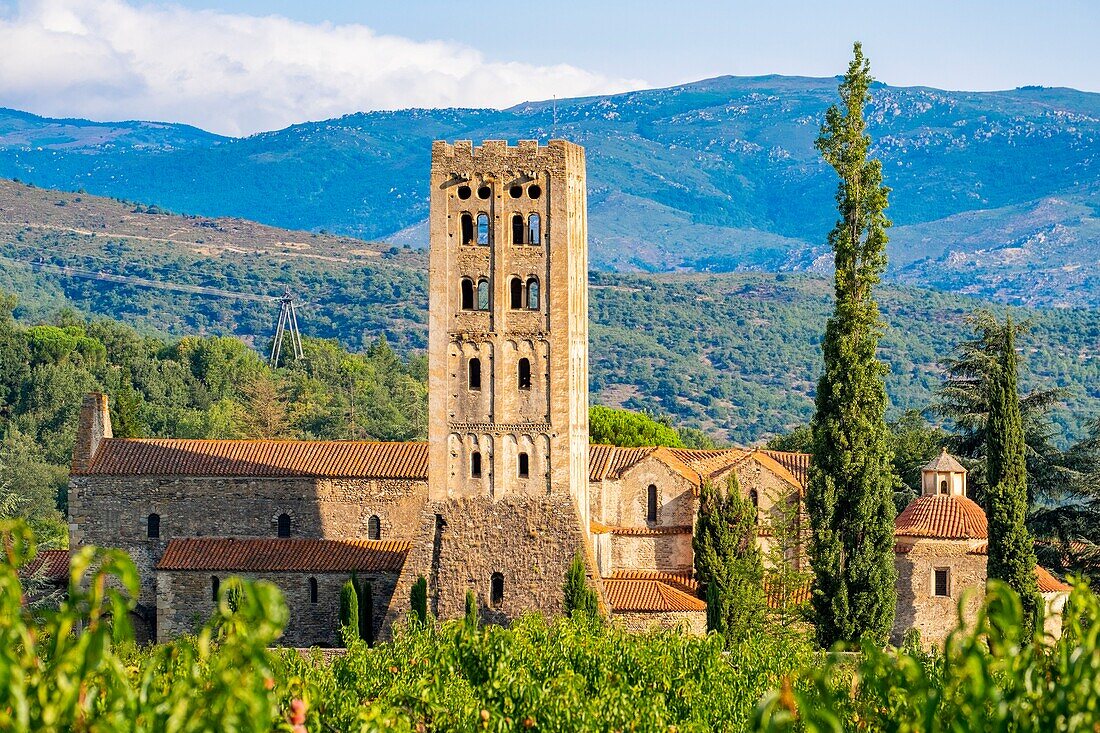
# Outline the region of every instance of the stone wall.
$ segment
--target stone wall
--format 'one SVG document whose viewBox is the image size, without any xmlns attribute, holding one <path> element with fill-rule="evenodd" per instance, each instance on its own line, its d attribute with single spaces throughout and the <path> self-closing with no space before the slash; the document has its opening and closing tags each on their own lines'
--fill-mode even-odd
<svg viewBox="0 0 1100 733">
<path fill-rule="evenodd" d="M 482 620 L 488 622 L 505 624 L 525 613 L 537 611 L 550 617 L 562 614 L 564 577 L 577 549 L 584 551 L 584 536 L 571 498 L 510 496 L 495 502 L 480 497 L 428 503 L 423 514 L 421 534 L 411 550 L 396 591 L 397 602 L 386 623 L 391 624 L 403 617 L 413 582 L 421 574 L 429 583 L 430 611 L 440 619 L 460 618 L 464 613 L 466 590 L 474 590 Z M 490 593 L 493 574 L 503 575 L 504 591 L 501 603 L 494 603 Z"/>
<path fill-rule="evenodd" d="M 615 612 L 612 617 L 613 622 L 617 623 L 629 632 L 644 632 L 656 629 L 676 629 L 688 634 L 700 636 L 705 636 L 707 632 L 705 611 L 685 611 L 681 612 Z"/>
<path fill-rule="evenodd" d="M 659 459 L 651 456 L 641 461 L 623 474 L 618 480 L 604 480 L 600 486 L 601 496 L 594 503 L 593 510 L 600 512 L 592 515 L 607 525 L 627 527 L 648 527 L 693 526 L 698 503 L 693 483 Z M 652 523 L 647 521 L 648 488 L 651 484 L 657 486 L 658 492 L 657 521 Z"/>
<path fill-rule="evenodd" d="M 898 595 L 895 623 L 891 635 L 891 643 L 899 644 L 909 628 L 919 629 L 923 643 L 928 646 L 942 646 L 949 632 L 958 625 L 958 605 L 965 592 L 969 591 L 964 611 L 964 619 L 969 623 L 973 622 L 984 598 L 986 579 L 986 556 L 969 553 L 974 542 L 962 540 L 947 540 L 899 538 L 899 548 L 908 549 L 895 555 L 895 564 L 898 575 L 897 587 Z M 949 597 L 934 596 L 934 571 L 938 568 L 948 568 L 950 581 Z"/>
<path fill-rule="evenodd" d="M 238 574 L 246 579 L 270 581 L 282 590 L 289 610 L 289 619 L 279 644 L 296 647 L 320 646 L 325 647 L 342 646 L 339 629 L 339 602 L 342 586 L 350 577 L 349 573 L 269 573 Z M 164 642 L 195 631 L 211 617 L 216 605 L 213 594 L 212 578 L 217 577 L 222 587 L 233 572 L 159 571 L 156 575 L 157 597 L 157 641 Z M 400 599 L 393 599 L 398 573 L 362 573 L 357 575 L 360 582 L 370 582 L 372 586 L 375 634 L 381 634 L 392 601 L 400 605 Z M 317 603 L 310 603 L 309 580 L 316 577 L 318 588 Z"/>
<path fill-rule="evenodd" d="M 154 568 L 171 539 L 190 537 L 276 537 L 278 516 L 286 512 L 291 518 L 291 537 L 338 539 L 367 538 L 367 523 L 372 514 L 380 517 L 383 538 L 412 539 L 416 535 L 427 491 L 426 481 L 292 478 L 264 478 L 77 475 L 70 480 L 69 502 L 70 542 L 74 549 L 87 544 L 127 550 L 136 565 L 141 579 L 138 615 L 150 625 L 134 624 L 139 640 L 148 640 L 157 603 Z M 159 538 L 148 538 L 148 517 L 154 513 L 160 516 Z"/>
<path fill-rule="evenodd" d="M 614 570 L 648 570 L 668 572 L 680 572 L 693 570 L 692 534 L 686 533 L 651 535 L 631 535 L 615 534 L 611 535 L 612 565 Z"/>
</svg>

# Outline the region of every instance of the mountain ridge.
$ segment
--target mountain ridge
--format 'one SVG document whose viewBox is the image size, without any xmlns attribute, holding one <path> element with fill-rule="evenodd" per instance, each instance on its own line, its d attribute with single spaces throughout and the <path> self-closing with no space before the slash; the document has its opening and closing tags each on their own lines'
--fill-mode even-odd
<svg viewBox="0 0 1100 733">
<path fill-rule="evenodd" d="M 77 189 L 155 204 L 165 209 L 214 216 L 237 216 L 283 227 L 424 245 L 415 235 L 427 215 L 427 172 L 432 139 L 571 139 L 587 147 L 592 267 L 612 271 L 812 271 L 826 262 L 825 235 L 832 226 L 835 177 L 814 151 L 813 140 L 826 107 L 836 100 L 836 78 L 768 76 L 722 76 L 667 88 L 563 100 L 524 102 L 504 110 L 461 108 L 361 112 L 240 138 L 205 137 L 194 129 L 165 123 L 102 123 L 77 130 L 53 120 L 0 115 L 0 175 L 55 188 Z M 995 92 L 951 92 L 928 87 L 896 87 L 879 83 L 874 88 L 868 123 L 891 193 L 891 279 L 980 294 L 1014 304 L 1099 307 L 1100 220 L 1100 94 L 1058 87 L 1025 87 Z M 1066 201 L 1039 225 L 1017 212 L 1040 209 L 1050 198 Z M 1014 259 L 1004 257 L 1006 245 L 1043 239 L 1043 247 L 1023 246 Z"/>
</svg>

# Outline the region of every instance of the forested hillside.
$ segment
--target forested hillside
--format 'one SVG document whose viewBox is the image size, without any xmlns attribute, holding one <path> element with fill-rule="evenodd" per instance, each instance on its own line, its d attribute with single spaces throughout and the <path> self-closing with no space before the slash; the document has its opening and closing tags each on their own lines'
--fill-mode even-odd
<svg viewBox="0 0 1100 733">
<path fill-rule="evenodd" d="M 675 87 L 602 97 L 525 103 L 508 110 L 456 109 L 360 113 L 233 140 L 180 125 L 47 119 L 0 109 L 0 174 L 47 186 L 117 196 L 192 214 L 244 217 L 291 228 L 344 233 L 425 245 L 431 139 L 570 139 L 587 149 L 592 266 L 604 270 L 800 270 L 824 267 L 824 235 L 832 226 L 833 177 L 812 146 L 824 111 L 837 96 L 834 79 L 769 76 L 716 78 Z M 1100 95 L 1055 88 L 1028 87 L 1009 91 L 973 93 L 875 85 L 868 128 L 891 195 L 893 280 L 1029 304 L 1100 305 L 1100 199 Z"/>
<path fill-rule="evenodd" d="M 246 221 L 175 216 L 100 197 L 44 190 L 0 182 L 0 288 L 20 297 L 16 316 L 26 322 L 44 322 L 62 306 L 123 321 L 144 333 L 170 336 L 235 335 L 262 351 L 272 335 L 278 306 L 272 299 L 288 286 L 304 303 L 300 316 L 303 332 L 360 351 L 382 336 L 405 359 L 426 347 L 426 257 L 423 251 L 379 246 L 357 240 L 262 227 Z M 591 278 L 591 386 L 595 402 L 671 416 L 681 426 L 705 429 L 713 438 L 748 444 L 788 430 L 809 418 L 820 361 L 819 341 L 832 300 L 828 281 L 809 275 L 729 274 L 715 275 L 594 273 Z M 939 378 L 938 363 L 960 338 L 961 317 L 982 303 L 967 298 L 911 288 L 883 287 L 881 300 L 888 325 L 882 353 L 893 369 L 888 381 L 895 417 L 904 409 L 925 407 Z M 1080 435 L 1083 424 L 1100 410 L 1100 312 L 1088 310 L 1021 310 L 1017 317 L 1033 319 L 1034 329 L 1025 339 L 1025 386 L 1040 382 L 1068 388 L 1072 394 L 1055 418 L 1067 440 Z"/>
</svg>

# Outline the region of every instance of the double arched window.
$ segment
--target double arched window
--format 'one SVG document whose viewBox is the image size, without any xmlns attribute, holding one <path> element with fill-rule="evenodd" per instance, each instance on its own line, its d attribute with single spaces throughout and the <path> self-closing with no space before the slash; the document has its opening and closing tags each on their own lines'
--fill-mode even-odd
<svg viewBox="0 0 1100 733">
<path fill-rule="evenodd" d="M 516 245 L 526 244 L 533 245 L 537 245 L 541 244 L 541 218 L 539 214 L 533 213 L 528 216 L 525 223 L 523 214 L 519 213 L 514 213 L 511 220 L 512 238 L 512 243 Z"/>
<path fill-rule="evenodd" d="M 540 285 L 537 277 L 531 276 L 525 283 L 520 277 L 513 277 L 510 281 L 509 287 L 511 308 L 517 310 L 522 309 L 539 310 L 541 306 Z"/>
<path fill-rule="evenodd" d="M 488 278 L 480 278 L 475 286 L 472 278 L 462 278 L 460 285 L 460 302 L 462 310 L 489 310 L 490 304 L 490 290 Z"/>
</svg>

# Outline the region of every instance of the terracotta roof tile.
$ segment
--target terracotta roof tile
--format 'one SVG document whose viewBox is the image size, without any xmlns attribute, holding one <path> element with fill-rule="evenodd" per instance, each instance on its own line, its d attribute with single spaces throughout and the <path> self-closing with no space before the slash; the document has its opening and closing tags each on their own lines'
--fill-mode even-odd
<svg viewBox="0 0 1100 733">
<path fill-rule="evenodd" d="M 178 571 L 279 572 L 317 572 L 400 571 L 411 546 L 411 542 L 394 540 L 358 540 L 354 541 L 307 539 L 274 539 L 186 538 L 171 540 L 156 569 Z"/>
<path fill-rule="evenodd" d="M 697 612 L 706 610 L 706 604 L 701 600 L 666 582 L 653 578 L 628 579 L 611 577 L 602 579 L 612 610 L 618 612 Z"/>
<path fill-rule="evenodd" d="M 46 580 L 56 583 L 68 583 L 70 554 L 68 550 L 39 550 L 33 559 L 21 569 L 21 575 L 30 576 L 40 573 Z"/>
<path fill-rule="evenodd" d="M 763 450 L 758 451 L 774 460 L 786 468 L 804 488 L 808 482 L 808 474 L 810 463 L 810 455 L 803 453 Z"/>
<path fill-rule="evenodd" d="M 693 596 L 697 596 L 698 583 L 694 580 L 692 571 L 676 572 L 648 571 L 644 570 L 615 570 L 609 578 L 613 580 L 649 580 L 662 582 L 668 584 Z"/>
<path fill-rule="evenodd" d="M 912 501 L 896 519 L 895 535 L 947 539 L 984 539 L 988 537 L 986 517 L 981 508 L 969 498 L 955 495 L 935 495 L 918 497 Z"/>
<path fill-rule="evenodd" d="M 943 448 L 940 454 L 923 467 L 921 471 L 960 472 L 964 472 L 967 470 L 956 459 L 947 452 L 946 448 Z"/>
<path fill-rule="evenodd" d="M 109 475 L 172 475 L 281 477 L 290 476 L 392 478 L 424 479 L 427 474 L 427 444 L 409 442 L 230 440 L 143 439 L 105 439 L 85 473 Z"/>
<path fill-rule="evenodd" d="M 1037 565 L 1035 569 L 1035 573 L 1037 578 L 1039 591 L 1042 593 L 1065 592 L 1071 591 L 1072 587 L 1065 583 L 1059 580 L 1051 573 L 1044 568 Z"/>
</svg>

